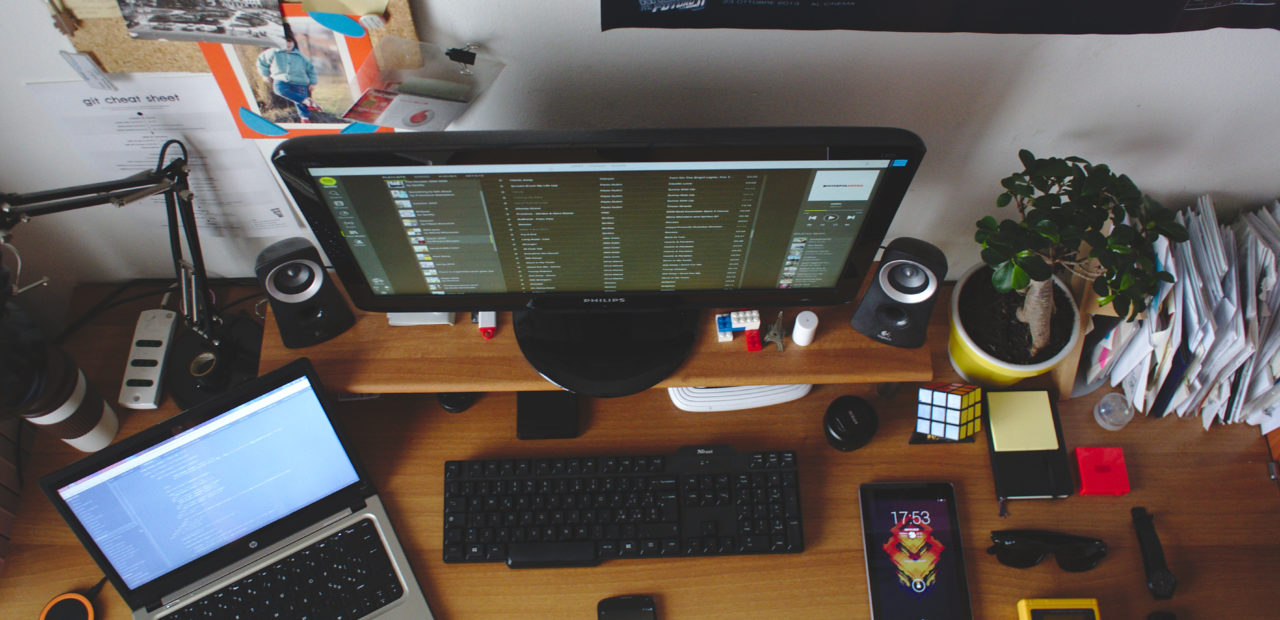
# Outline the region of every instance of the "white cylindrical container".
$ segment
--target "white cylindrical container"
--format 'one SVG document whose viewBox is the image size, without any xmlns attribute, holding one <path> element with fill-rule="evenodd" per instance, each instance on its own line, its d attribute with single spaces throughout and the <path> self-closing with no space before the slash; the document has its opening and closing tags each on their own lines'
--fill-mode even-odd
<svg viewBox="0 0 1280 620">
<path fill-rule="evenodd" d="M 66 353 L 55 347 L 49 346 L 34 361 L 32 377 L 39 377 L 30 396 L 18 403 L 15 410 L 0 412 L 9 415 L 15 414 L 55 435 L 76 449 L 86 452 L 93 452 L 108 446 L 117 433 L 120 424 L 115 413 Z"/>
<path fill-rule="evenodd" d="M 797 315 L 791 336 L 794 343 L 800 346 L 807 346 L 813 341 L 818 323 L 818 317 L 814 312 L 805 310 Z"/>
<path fill-rule="evenodd" d="M 76 370 L 76 379 L 70 395 L 57 407 L 46 413 L 26 416 L 27 420 L 36 425 L 50 428 L 66 443 L 83 452 L 95 452 L 110 444 L 119 429 L 118 419 L 112 408 L 96 392 L 89 384 L 82 371 Z"/>
</svg>

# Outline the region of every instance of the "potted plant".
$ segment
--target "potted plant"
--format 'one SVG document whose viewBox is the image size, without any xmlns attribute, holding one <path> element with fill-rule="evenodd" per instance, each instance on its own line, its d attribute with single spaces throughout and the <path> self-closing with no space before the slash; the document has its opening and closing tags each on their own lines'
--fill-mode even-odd
<svg viewBox="0 0 1280 620">
<path fill-rule="evenodd" d="M 969 380 L 999 387 L 1049 370 L 1071 352 L 1079 335 L 1078 311 L 1069 288 L 1057 276 L 1077 276 L 1091 283 L 1099 305 L 1111 304 L 1118 315 L 1130 321 L 1140 316 L 1162 282 L 1173 282 L 1172 275 L 1159 269 L 1152 243 L 1162 236 L 1176 242 L 1188 239 L 1186 229 L 1175 221 L 1175 214 L 1141 192 L 1126 175 L 1116 175 L 1106 164 L 1093 164 L 1079 157 L 1038 159 L 1025 148 L 1018 153 L 1024 169 L 1003 179 L 996 207 L 1014 206 L 1018 217 L 998 221 L 990 215 L 978 221 L 975 239 L 981 246 L 982 262 L 963 276 L 954 289 L 952 304 L 952 332 L 948 348 L 954 367 Z"/>
</svg>

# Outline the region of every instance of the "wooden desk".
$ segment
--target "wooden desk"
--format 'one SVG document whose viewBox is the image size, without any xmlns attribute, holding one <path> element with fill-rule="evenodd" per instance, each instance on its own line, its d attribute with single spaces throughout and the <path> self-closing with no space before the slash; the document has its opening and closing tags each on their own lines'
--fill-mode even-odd
<svg viewBox="0 0 1280 620">
<path fill-rule="evenodd" d="M 510 313 L 498 313 L 497 335 L 491 340 L 482 339 L 466 313 L 459 313 L 457 325 L 389 326 L 384 315 L 356 310 L 356 326 L 330 341 L 301 349 L 285 349 L 273 317 L 265 325 L 260 371 L 268 371 L 304 355 L 310 358 L 331 390 L 349 393 L 398 393 L 541 390 L 558 389 L 530 367 L 520 351 L 510 324 Z M 831 384 L 925 381 L 933 374 L 927 349 L 898 349 L 867 338 L 850 327 L 854 305 L 814 308 L 820 319 L 816 340 L 808 347 L 793 346 L 788 340 L 786 350 L 779 353 L 770 344 L 765 351 L 747 355 L 741 334 L 731 343 L 717 342 L 712 311 L 705 311 L 701 319 L 705 325 L 687 362 L 658 387 L 820 383 Z M 777 317 L 777 310 L 760 310 L 765 327 Z M 785 314 L 786 328 L 791 329 L 797 311 L 792 309 Z"/>
<path fill-rule="evenodd" d="M 871 386 L 817 386 L 809 396 L 790 404 L 749 411 L 693 414 L 676 411 L 662 390 L 589 403 L 584 435 L 574 440 L 524 442 L 514 439 L 514 393 L 489 393 L 465 414 L 446 414 L 426 395 L 402 395 L 340 404 L 339 416 L 382 494 L 433 609 L 439 618 L 591 618 L 598 599 L 622 593 L 653 593 L 664 618 L 866 618 L 868 611 L 856 491 L 859 482 L 889 480 L 947 480 L 956 483 L 975 618 L 1013 618 L 1015 600 L 1025 597 L 1098 597 L 1104 619 L 1141 619 L 1154 610 L 1174 611 L 1180 619 L 1273 617 L 1280 604 L 1280 591 L 1268 581 L 1280 571 L 1280 489 L 1266 478 L 1267 449 L 1256 428 L 1239 426 L 1202 431 L 1193 420 L 1136 420 L 1119 433 L 1102 430 L 1091 420 L 1092 397 L 1060 403 L 1068 446 L 1121 445 L 1125 449 L 1133 490 L 1128 496 L 1015 501 L 1007 518 L 998 518 L 985 443 L 908 446 L 913 414 L 910 388 L 886 399 Z M 803 554 L 611 561 L 592 568 L 512 571 L 501 565 L 444 565 L 441 560 L 443 463 L 446 459 L 663 452 L 687 443 L 729 443 L 741 450 L 794 447 L 802 464 L 801 493 L 807 549 Z M 28 482 L 4 573 L 0 575 L 0 618 L 34 618 L 44 602 L 61 591 L 91 586 L 101 574 L 35 485 L 36 478 L 79 457 L 79 453 L 47 435 L 39 435 L 25 475 Z M 1064 573 L 1050 560 L 1025 570 L 1004 567 L 985 554 L 989 530 L 1019 527 L 1046 528 L 1099 536 L 1111 546 L 1100 567 L 1085 573 Z M 91 380 L 113 396 L 136 313 L 148 305 L 127 307 L 92 324 L 69 347 Z M 881 429 L 869 447 L 842 454 L 826 446 L 819 425 L 831 399 L 851 392 L 869 397 L 881 414 Z M 1128 509 L 1141 505 L 1152 511 L 1169 563 L 1180 583 L 1173 600 L 1157 603 L 1148 595 Z M 121 411 L 126 435 L 175 412 L 168 403 L 158 414 Z M 99 597 L 100 618 L 125 620 L 129 612 L 110 586 Z M 940 343 L 945 332 L 934 331 L 930 353 L 942 379 L 952 376 Z"/>
</svg>

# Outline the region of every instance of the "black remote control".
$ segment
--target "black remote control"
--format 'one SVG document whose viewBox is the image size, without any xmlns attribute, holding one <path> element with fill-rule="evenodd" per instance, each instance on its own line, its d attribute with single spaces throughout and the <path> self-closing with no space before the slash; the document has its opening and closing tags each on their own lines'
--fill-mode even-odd
<svg viewBox="0 0 1280 620">
<path fill-rule="evenodd" d="M 1152 515 L 1143 507 L 1135 507 L 1130 510 L 1137 535 L 1147 579 L 1147 587 L 1156 600 L 1167 600 L 1171 598 L 1178 583 L 1167 565 L 1159 538 L 1154 527 Z"/>
</svg>

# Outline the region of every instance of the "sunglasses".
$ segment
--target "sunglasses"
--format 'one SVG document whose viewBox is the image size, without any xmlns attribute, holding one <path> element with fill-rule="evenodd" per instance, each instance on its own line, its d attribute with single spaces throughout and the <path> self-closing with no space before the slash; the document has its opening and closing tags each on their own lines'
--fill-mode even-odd
<svg viewBox="0 0 1280 620">
<path fill-rule="evenodd" d="M 994 556 L 1004 565 L 1017 568 L 1028 568 L 1038 564 L 1051 552 L 1063 570 L 1071 572 L 1081 572 L 1095 568 L 1106 554 L 1106 543 L 1100 539 L 1042 530 L 1000 530 L 991 532 L 992 545 L 986 552 Z"/>
</svg>

